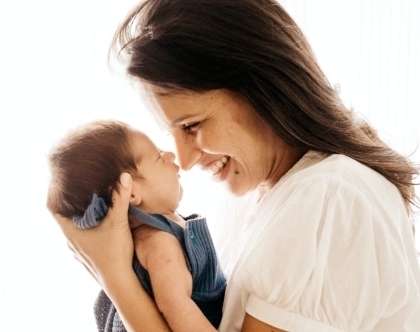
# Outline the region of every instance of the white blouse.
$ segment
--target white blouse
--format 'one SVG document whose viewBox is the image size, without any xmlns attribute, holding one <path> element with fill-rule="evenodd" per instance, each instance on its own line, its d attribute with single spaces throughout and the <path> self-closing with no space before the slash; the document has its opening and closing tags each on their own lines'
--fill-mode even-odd
<svg viewBox="0 0 420 332">
<path fill-rule="evenodd" d="M 255 195 L 235 201 L 247 200 L 245 204 L 233 208 L 232 201 L 226 202 L 232 214 L 219 223 L 224 229 L 221 235 L 220 257 L 225 269 L 230 275 L 226 292 L 223 317 L 219 332 L 239 332 L 246 312 L 261 321 L 285 331 L 298 332 L 378 331 L 385 332 L 420 331 L 420 268 L 410 223 L 399 191 L 386 179 L 371 169 L 345 156 L 339 155 L 327 155 L 310 151 L 257 203 Z"/>
</svg>

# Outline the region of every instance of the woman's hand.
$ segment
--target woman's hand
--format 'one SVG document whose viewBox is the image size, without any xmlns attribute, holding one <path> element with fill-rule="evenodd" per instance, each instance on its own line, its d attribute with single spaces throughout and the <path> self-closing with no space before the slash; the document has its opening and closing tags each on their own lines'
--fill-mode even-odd
<svg viewBox="0 0 420 332">
<path fill-rule="evenodd" d="M 113 207 L 109 209 L 106 216 L 99 226 L 89 229 L 80 229 L 75 226 L 73 221 L 58 214 L 53 215 L 55 219 L 58 223 L 68 241 L 68 246 L 74 253 L 75 258 L 83 264 L 102 287 L 105 287 L 107 279 L 117 280 L 113 277 L 126 271 L 131 273 L 132 269 L 132 261 L 134 249 L 132 235 L 129 227 L 128 218 L 128 208 L 131 191 L 131 176 L 127 173 L 122 173 L 118 184 L 119 194 L 115 189 L 112 196 L 113 202 Z"/>
<path fill-rule="evenodd" d="M 74 252 L 75 258 L 85 266 L 105 291 L 115 306 L 128 332 L 138 331 L 169 332 L 169 327 L 158 310 L 155 304 L 142 287 L 132 268 L 132 262 L 134 251 L 133 240 L 128 221 L 128 209 L 131 192 L 132 177 L 127 173 L 122 173 L 118 186 L 118 192 L 114 191 L 112 196 L 113 202 L 113 207 L 109 209 L 106 216 L 99 226 L 88 229 L 80 229 L 75 226 L 73 221 L 58 214 L 54 214 L 54 217 L 61 228 L 68 241 L 69 248 Z"/>
<path fill-rule="evenodd" d="M 286 331 L 276 328 L 261 321 L 246 313 L 243 323 L 242 327 L 241 332 L 286 332 Z"/>
</svg>

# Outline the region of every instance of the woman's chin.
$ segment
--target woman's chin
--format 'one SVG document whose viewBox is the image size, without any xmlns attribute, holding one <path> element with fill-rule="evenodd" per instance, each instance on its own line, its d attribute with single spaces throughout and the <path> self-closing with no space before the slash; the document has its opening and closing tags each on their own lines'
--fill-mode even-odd
<svg viewBox="0 0 420 332">
<path fill-rule="evenodd" d="M 226 182 L 225 184 L 227 189 L 229 192 L 231 194 L 237 197 L 239 197 L 243 196 L 250 191 L 244 186 L 239 184 L 229 183 L 231 182 Z"/>
</svg>

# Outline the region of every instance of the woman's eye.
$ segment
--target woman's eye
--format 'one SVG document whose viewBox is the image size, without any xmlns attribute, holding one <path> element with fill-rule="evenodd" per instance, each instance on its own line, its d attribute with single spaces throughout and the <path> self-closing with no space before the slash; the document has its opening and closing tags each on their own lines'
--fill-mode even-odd
<svg viewBox="0 0 420 332">
<path fill-rule="evenodd" d="M 189 133 L 196 132 L 198 129 L 200 125 L 200 122 L 194 122 L 196 123 L 186 124 L 182 125 L 182 129 L 184 132 Z"/>
</svg>

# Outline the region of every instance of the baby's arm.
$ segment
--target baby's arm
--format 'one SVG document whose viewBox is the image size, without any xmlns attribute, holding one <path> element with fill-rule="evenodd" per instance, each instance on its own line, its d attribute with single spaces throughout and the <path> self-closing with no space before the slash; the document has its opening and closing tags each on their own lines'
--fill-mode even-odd
<svg viewBox="0 0 420 332">
<path fill-rule="evenodd" d="M 134 243 L 137 256 L 140 262 L 146 269 L 149 273 L 157 306 L 174 332 L 194 332 L 198 331 L 207 332 L 213 332 L 217 331 L 207 319 L 191 298 L 192 286 L 192 277 L 187 267 L 184 255 L 177 239 L 172 235 L 166 232 L 155 229 L 146 225 L 144 225 L 134 230 Z"/>
</svg>

